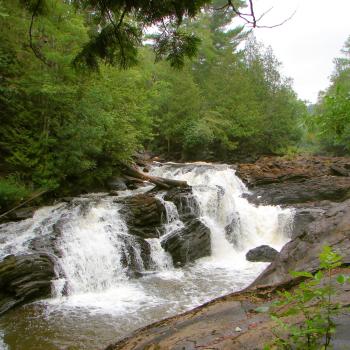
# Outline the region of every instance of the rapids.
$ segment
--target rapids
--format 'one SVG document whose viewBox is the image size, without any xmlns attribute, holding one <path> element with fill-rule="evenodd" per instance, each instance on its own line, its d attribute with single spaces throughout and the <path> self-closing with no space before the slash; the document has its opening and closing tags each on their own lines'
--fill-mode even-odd
<svg viewBox="0 0 350 350">
<path fill-rule="evenodd" d="M 241 289 L 251 283 L 265 267 L 266 263 L 250 263 L 245 260 L 245 253 L 250 249 L 263 244 L 267 244 L 279 250 L 288 241 L 293 219 L 293 211 L 276 206 L 254 206 L 241 196 L 248 191 L 231 166 L 202 163 L 178 164 L 155 165 L 151 172 L 154 175 L 185 180 L 192 186 L 199 218 L 210 229 L 212 254 L 182 268 L 174 268 L 170 255 L 162 249 L 161 242 L 165 236 L 181 229 L 184 225 L 174 203 L 164 200 L 165 192 L 160 192 L 156 195 L 165 208 L 164 235 L 157 238 L 147 239 L 151 250 L 150 268 L 145 268 L 141 255 L 141 247 L 129 232 L 121 211 L 122 204 L 115 197 L 97 194 L 76 198 L 70 206 L 64 203 L 38 210 L 33 218 L 20 222 L 0 225 L 0 258 L 10 254 L 20 254 L 29 251 L 33 240 L 46 238 L 59 228 L 61 235 L 55 242 L 56 248 L 60 253 L 56 260 L 57 278 L 52 284 L 52 298 L 35 302 L 10 311 L 0 318 L 0 349 L 15 350 L 92 349 L 101 348 L 140 327 L 160 319 L 185 311 L 218 296 Z M 128 263 L 132 261 L 138 272 L 143 273 L 141 278 L 130 278 L 121 260 Z M 118 197 L 133 196 L 135 191 L 126 191 Z"/>
</svg>

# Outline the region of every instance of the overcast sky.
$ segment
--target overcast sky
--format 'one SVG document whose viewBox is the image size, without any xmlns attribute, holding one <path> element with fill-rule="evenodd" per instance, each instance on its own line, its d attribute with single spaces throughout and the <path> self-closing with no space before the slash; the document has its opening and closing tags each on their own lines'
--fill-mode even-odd
<svg viewBox="0 0 350 350">
<path fill-rule="evenodd" d="M 339 55 L 345 41 L 350 35 L 350 0 L 255 0 L 254 4 L 257 17 L 273 6 L 273 8 L 260 23 L 264 25 L 274 25 L 288 17 L 296 10 L 294 17 L 289 21 L 280 27 L 268 29 L 254 29 L 256 37 L 266 45 L 271 45 L 276 56 L 283 64 L 282 72 L 294 80 L 294 87 L 300 98 L 316 103 L 318 92 L 329 86 L 329 77 L 333 70 L 333 59 Z"/>
</svg>

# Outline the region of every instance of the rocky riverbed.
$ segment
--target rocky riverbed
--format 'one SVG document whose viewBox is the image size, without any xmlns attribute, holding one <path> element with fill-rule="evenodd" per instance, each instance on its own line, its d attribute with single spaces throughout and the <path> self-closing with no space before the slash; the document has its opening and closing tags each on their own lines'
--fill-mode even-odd
<svg viewBox="0 0 350 350">
<path fill-rule="evenodd" d="M 296 208 L 293 230 L 291 239 L 266 269 L 245 291 L 231 294 L 206 304 L 184 314 L 156 323 L 138 331 L 121 341 L 109 346 L 107 350 L 146 349 L 187 349 L 242 349 L 247 350 L 260 349 L 273 338 L 272 329 L 275 325 L 271 320 L 267 312 L 255 312 L 263 306 L 268 310 L 270 303 L 276 296 L 275 291 L 282 289 L 291 289 L 296 284 L 288 271 L 306 271 L 315 272 L 319 265 L 318 257 L 324 245 L 328 245 L 343 256 L 343 261 L 345 266 L 350 264 L 350 158 L 302 157 L 291 160 L 266 156 L 253 164 L 238 164 L 237 174 L 244 180 L 251 190 L 247 198 L 257 204 L 279 204 Z M 350 287 L 338 287 L 336 300 L 344 310 L 335 320 L 337 327 L 334 344 L 336 350 L 350 345 L 350 336 L 346 330 L 350 323 L 350 315 L 346 308 L 350 302 Z M 342 273 L 349 274 L 349 268 L 343 267 Z M 290 321 L 297 322 L 298 318 Z"/>
<path fill-rule="evenodd" d="M 52 296 L 52 279 L 55 295 L 62 298 L 88 293 L 97 293 L 117 285 L 151 283 L 150 290 L 164 279 L 164 271 L 169 271 L 167 283 L 192 297 L 196 294 L 173 280 L 177 270 L 189 277 L 199 294 L 187 305 L 197 305 L 208 298 L 239 289 L 251 282 L 253 274 L 264 266 L 257 263 L 240 263 L 246 251 L 261 245 L 285 244 L 288 234 L 290 240 L 277 255 L 270 250 L 267 258 L 271 263 L 244 292 L 231 294 L 186 313 L 147 327 L 110 346 L 109 349 L 258 349 L 262 339 L 269 340 L 271 324 L 268 315 L 253 312 L 257 306 L 268 304 L 277 288 L 291 287 L 294 283 L 288 272 L 292 270 L 317 271 L 319 253 L 324 245 L 329 245 L 343 256 L 345 264 L 350 264 L 350 158 L 301 157 L 291 160 L 267 156 L 252 164 L 242 164 L 230 166 L 216 166 L 203 164 L 171 165 L 160 168 L 162 175 L 190 181 L 192 186 L 164 191 L 146 188 L 131 194 L 122 180 L 114 181 L 119 188 L 113 189 L 113 196 L 107 193 L 68 199 L 52 207 L 36 211 L 33 218 L 16 223 L 3 224 L 0 239 L 2 246 L 0 266 L 0 314 L 28 303 Z M 339 292 L 342 305 L 350 298 L 346 288 Z M 148 322 L 162 318 L 174 312 L 155 313 Z M 233 167 L 249 188 L 249 193 L 234 175 Z M 293 228 L 288 226 L 288 217 L 292 211 L 294 216 Z M 167 289 L 157 303 L 162 304 L 167 293 L 177 294 Z M 347 317 L 343 315 L 341 324 L 346 326 Z M 95 266 L 104 266 L 104 274 Z M 76 348 L 86 348 L 86 342 Z M 239 262 L 237 270 L 231 269 Z M 50 344 L 47 349 L 57 349 Z M 112 334 L 105 339 L 114 339 Z M 15 349 L 24 349 L 22 344 Z M 281 208 L 269 206 L 279 204 Z"/>
</svg>

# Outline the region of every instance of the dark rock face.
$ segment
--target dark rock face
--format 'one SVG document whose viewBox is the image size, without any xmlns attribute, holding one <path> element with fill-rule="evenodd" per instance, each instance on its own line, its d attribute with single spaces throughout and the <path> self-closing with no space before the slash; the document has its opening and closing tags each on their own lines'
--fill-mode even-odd
<svg viewBox="0 0 350 350">
<path fill-rule="evenodd" d="M 13 307 L 20 304 L 29 302 L 37 298 L 44 298 L 50 296 L 51 290 L 51 280 L 55 278 L 54 265 L 50 257 L 44 254 L 25 254 L 27 255 L 16 256 L 10 255 L 0 262 L 0 315 Z"/>
<path fill-rule="evenodd" d="M 151 194 L 140 194 L 122 200 L 123 206 L 121 213 L 125 215 L 130 234 L 144 238 L 156 238 L 161 235 L 163 218 L 165 215 L 165 209 L 161 202 Z"/>
<path fill-rule="evenodd" d="M 343 256 L 343 262 L 350 265 L 350 199 L 342 203 L 331 203 L 322 215 L 317 214 L 311 221 L 310 217 L 315 214 L 313 211 L 303 225 L 299 223 L 298 232 L 295 232 L 291 241 L 285 245 L 280 253 L 269 267 L 254 281 L 253 285 L 268 285 L 288 281 L 292 279 L 288 271 L 316 271 L 319 266 L 319 262 L 318 258 L 323 246 L 329 246 L 338 253 Z"/>
<path fill-rule="evenodd" d="M 199 207 L 197 202 L 193 195 L 192 189 L 189 187 L 185 188 L 175 188 L 168 191 L 164 198 L 165 200 L 173 202 L 176 206 L 181 220 L 184 224 L 185 227 L 175 232 L 170 236 L 165 237 L 161 243 L 162 247 L 171 255 L 175 266 L 179 267 L 211 254 L 211 241 L 209 228 L 205 226 L 205 224 L 198 219 L 199 213 Z"/>
<path fill-rule="evenodd" d="M 254 262 L 270 262 L 274 261 L 274 260 L 278 254 L 277 250 L 267 245 L 263 245 L 258 247 L 257 247 L 248 251 L 246 255 L 246 259 L 249 261 Z"/>
<path fill-rule="evenodd" d="M 256 163 L 239 164 L 237 168 L 237 173 L 244 182 L 253 187 L 266 184 L 288 182 L 302 180 L 325 176 L 349 176 L 350 170 L 350 158 L 342 157 L 297 157 L 291 160 L 281 157 L 262 157 Z"/>
<path fill-rule="evenodd" d="M 129 237 L 124 239 L 124 247 L 122 253 L 122 257 L 121 262 L 123 266 L 127 271 L 128 276 L 133 277 L 139 277 L 144 269 L 151 269 L 151 251 L 149 243 L 145 240 L 139 237 L 135 236 L 131 238 Z"/>
<path fill-rule="evenodd" d="M 302 203 L 326 200 L 330 200 L 338 202 L 348 199 L 350 196 L 350 177 L 324 176 L 310 179 L 279 183 L 273 183 L 253 188 L 253 194 L 246 196 L 248 200 L 256 204 L 289 204 Z"/>
<path fill-rule="evenodd" d="M 182 230 L 178 231 L 167 237 L 161 242 L 162 247 L 172 255 L 174 266 L 182 266 L 189 262 L 195 261 L 197 259 L 207 256 L 211 254 L 210 231 L 199 219 L 195 219 L 188 222 Z"/>
<path fill-rule="evenodd" d="M 108 187 L 110 190 L 119 191 L 127 190 L 128 187 L 127 187 L 125 179 L 121 177 L 116 177 L 109 179 L 109 181 L 107 183 Z"/>
<path fill-rule="evenodd" d="M 14 221 L 22 220 L 27 219 L 33 217 L 34 212 L 39 208 L 35 207 L 27 207 L 25 208 L 21 208 L 16 210 L 12 212 L 7 216 L 9 220 Z"/>
<path fill-rule="evenodd" d="M 289 205 L 296 208 L 291 242 L 286 244 L 269 267 L 257 278 L 253 285 L 268 285 L 292 280 L 289 271 L 315 271 L 319 265 L 318 257 L 324 245 L 328 245 L 343 256 L 345 263 L 350 263 L 350 158 L 324 157 L 298 157 L 292 160 L 275 157 L 260 158 L 255 164 L 239 164 L 237 171 L 238 175 L 250 186 L 251 194 L 246 197 L 255 204 L 272 204 Z"/>
<path fill-rule="evenodd" d="M 174 188 L 168 191 L 164 198 L 167 201 L 171 201 L 176 205 L 177 209 L 182 221 L 190 220 L 199 216 L 199 207 L 197 202 L 193 195 L 192 189 L 190 186 L 185 188 Z"/>
</svg>

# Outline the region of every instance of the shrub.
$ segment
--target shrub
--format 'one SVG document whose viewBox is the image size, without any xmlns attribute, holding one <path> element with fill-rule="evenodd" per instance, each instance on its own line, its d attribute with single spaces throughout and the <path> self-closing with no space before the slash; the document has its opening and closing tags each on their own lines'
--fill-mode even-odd
<svg viewBox="0 0 350 350">
<path fill-rule="evenodd" d="M 314 275 L 308 272 L 292 272 L 292 277 L 303 277 L 308 279 L 303 282 L 293 291 L 285 291 L 280 293 L 280 299 L 274 305 L 274 312 L 271 313 L 271 317 L 277 324 L 277 331 L 274 331 L 275 339 L 273 343 L 264 347 L 264 350 L 270 349 L 297 350 L 317 350 L 321 349 L 325 350 L 330 348 L 333 334 L 335 333 L 335 324 L 332 319 L 338 314 L 340 308 L 339 304 L 334 302 L 333 298 L 336 293 L 332 276 L 333 270 L 342 264 L 342 257 L 333 251 L 328 247 L 324 247 L 320 257 L 320 270 Z M 302 316 L 303 321 L 296 324 L 287 323 L 285 318 L 292 315 Z M 339 274 L 335 282 L 339 284 L 350 282 L 350 278 Z"/>
<path fill-rule="evenodd" d="M 0 178 L 0 211 L 4 211 L 10 209 L 10 207 L 25 199 L 29 194 L 29 190 L 25 186 L 15 179 L 10 177 L 11 178 Z"/>
</svg>

